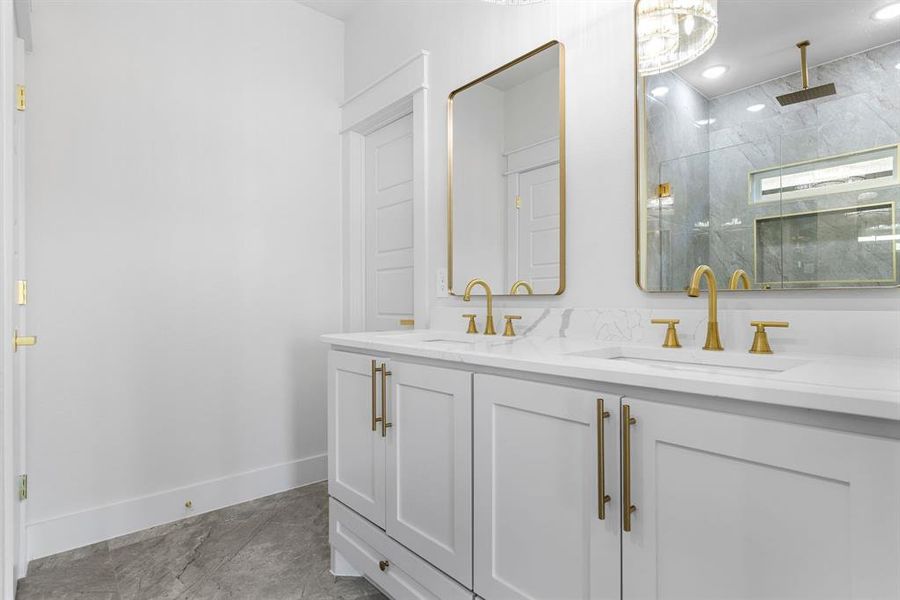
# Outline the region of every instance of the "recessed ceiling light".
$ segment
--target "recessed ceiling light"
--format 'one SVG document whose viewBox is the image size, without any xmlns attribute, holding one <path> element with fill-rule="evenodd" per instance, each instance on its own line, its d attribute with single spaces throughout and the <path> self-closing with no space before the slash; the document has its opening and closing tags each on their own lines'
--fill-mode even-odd
<svg viewBox="0 0 900 600">
<path fill-rule="evenodd" d="M 886 20 L 895 18 L 900 16 L 900 2 L 887 5 L 878 10 L 874 13 L 872 18 L 876 20 Z"/>
<path fill-rule="evenodd" d="M 722 76 L 728 69 L 728 67 L 723 65 L 718 65 L 716 66 L 710 67 L 703 71 L 702 74 L 703 77 L 709 79 L 716 79 Z"/>
<path fill-rule="evenodd" d="M 900 70 L 900 63 L 897 63 L 894 68 L 898 70 Z"/>
<path fill-rule="evenodd" d="M 652 89 L 650 93 L 654 97 L 662 97 L 669 93 L 669 89 L 667 86 L 659 86 Z"/>
<path fill-rule="evenodd" d="M 709 119 L 704 119 L 695 121 L 695 124 L 699 126 L 705 126 L 710 125 L 716 122 L 716 118 L 711 118 Z"/>
<path fill-rule="evenodd" d="M 758 112 L 764 109 L 766 105 L 764 104 L 755 104 L 750 106 L 745 110 L 752 112 Z"/>
</svg>

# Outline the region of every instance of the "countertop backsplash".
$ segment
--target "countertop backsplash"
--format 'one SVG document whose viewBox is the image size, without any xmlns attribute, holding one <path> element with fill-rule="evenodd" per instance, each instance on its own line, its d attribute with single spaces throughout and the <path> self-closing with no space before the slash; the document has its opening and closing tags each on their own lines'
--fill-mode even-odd
<svg viewBox="0 0 900 600">
<path fill-rule="evenodd" d="M 727 350 L 749 349 L 756 329 L 750 326 L 751 320 L 770 320 L 789 321 L 789 329 L 771 329 L 768 337 L 775 353 L 783 352 L 863 356 L 900 359 L 900 311 L 837 311 L 815 310 L 793 311 L 719 309 L 719 325 L 723 344 Z M 495 323 L 498 333 L 503 331 L 503 314 L 520 314 L 523 320 L 515 322 L 517 335 L 526 336 L 585 338 L 599 341 L 644 344 L 662 344 L 666 325 L 652 325 L 652 318 L 676 318 L 681 320 L 677 330 L 683 347 L 702 346 L 705 339 L 708 310 L 704 308 L 671 310 L 636 308 L 567 308 L 494 307 Z M 459 307 L 432 306 L 431 328 L 438 330 L 465 331 L 466 322 L 461 315 L 472 312 L 477 313 L 479 330 L 483 330 L 485 308 L 483 299 L 469 304 L 460 303 Z"/>
</svg>

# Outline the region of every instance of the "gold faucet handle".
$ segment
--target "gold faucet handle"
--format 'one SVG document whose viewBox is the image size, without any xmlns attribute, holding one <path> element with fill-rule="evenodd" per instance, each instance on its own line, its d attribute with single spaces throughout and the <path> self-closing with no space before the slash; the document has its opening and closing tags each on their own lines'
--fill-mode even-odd
<svg viewBox="0 0 900 600">
<path fill-rule="evenodd" d="M 516 335 L 513 326 L 513 320 L 520 320 L 522 317 L 519 315 L 504 315 L 504 319 L 506 320 L 503 336 L 509 337 L 513 337 Z"/>
<path fill-rule="evenodd" d="M 466 333 L 471 334 L 477 334 L 478 332 L 476 322 L 475 320 L 477 315 L 473 314 L 463 314 L 462 317 L 469 319 L 468 325 Z"/>
<path fill-rule="evenodd" d="M 789 327 L 789 322 L 779 321 L 751 321 L 750 325 L 756 328 L 752 345 L 748 352 L 758 354 L 774 354 L 769 344 L 767 336 L 766 327 L 772 327 L 785 328 Z"/>
<path fill-rule="evenodd" d="M 652 319 L 651 324 L 663 324 L 668 325 L 663 345 L 664 348 L 680 348 L 681 345 L 678 339 L 676 325 L 680 323 L 680 319 Z"/>
</svg>

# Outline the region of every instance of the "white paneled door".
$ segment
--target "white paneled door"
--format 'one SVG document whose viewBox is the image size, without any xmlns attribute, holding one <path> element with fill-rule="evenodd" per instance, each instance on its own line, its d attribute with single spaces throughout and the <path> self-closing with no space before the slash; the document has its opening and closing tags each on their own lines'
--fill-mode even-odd
<svg viewBox="0 0 900 600">
<path fill-rule="evenodd" d="M 467 372 L 391 361 L 390 366 L 392 386 L 388 406 L 388 416 L 391 426 L 388 430 L 386 503 L 387 507 L 386 530 L 389 535 L 468 587 L 472 586 L 472 458 L 471 441 L 472 375 Z"/>
<path fill-rule="evenodd" d="M 474 593 L 487 600 L 618 600 L 620 596 L 620 527 L 617 430 L 619 398 L 576 389 L 479 374 L 475 375 L 474 432 Z"/>
<path fill-rule="evenodd" d="M 413 318 L 413 265 L 414 259 L 413 216 L 413 128 L 412 115 L 407 115 L 367 135 L 365 141 L 365 223 L 366 330 L 384 330 L 397 329 L 403 321 Z"/>
<path fill-rule="evenodd" d="M 518 195 L 520 200 L 517 212 L 517 278 L 531 282 L 536 294 L 555 294 L 559 287 L 560 259 L 560 197 L 559 164 L 553 164 L 518 174 Z"/>
<path fill-rule="evenodd" d="M 720 600 L 727 599 L 753 600 L 900 599 L 900 491 L 897 474 L 900 469 L 900 442 L 761 419 L 624 398 L 634 420 L 631 430 L 632 530 L 622 534 L 623 599 Z"/>
</svg>

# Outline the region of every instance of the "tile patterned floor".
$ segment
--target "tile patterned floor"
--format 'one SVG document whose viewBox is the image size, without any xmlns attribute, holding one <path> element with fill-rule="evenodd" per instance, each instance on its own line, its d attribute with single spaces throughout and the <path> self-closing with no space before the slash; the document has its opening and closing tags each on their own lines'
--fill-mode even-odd
<svg viewBox="0 0 900 600">
<path fill-rule="evenodd" d="M 29 567 L 28 576 L 19 582 L 17 600 L 199 600 L 203 599 L 306 600 L 384 600 L 384 596 L 363 579 L 331 576 L 329 567 L 327 490 L 326 483 L 319 483 L 153 528 L 83 548 L 33 561 Z"/>
</svg>

